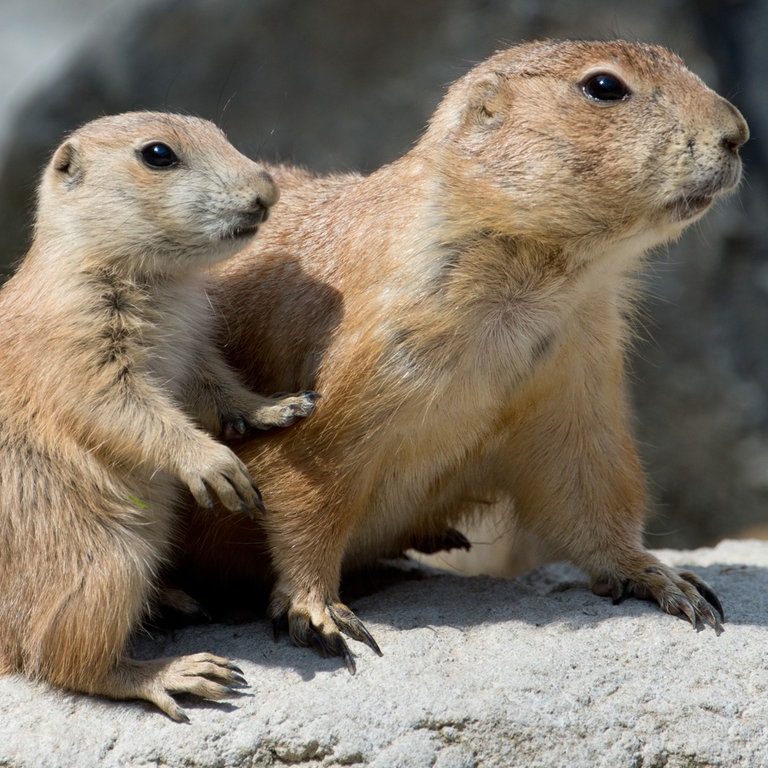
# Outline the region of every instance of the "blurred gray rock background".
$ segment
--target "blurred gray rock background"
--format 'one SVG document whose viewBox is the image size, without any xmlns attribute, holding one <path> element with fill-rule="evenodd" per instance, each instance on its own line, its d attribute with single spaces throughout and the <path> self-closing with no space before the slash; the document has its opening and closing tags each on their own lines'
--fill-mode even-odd
<svg viewBox="0 0 768 768">
<path fill-rule="evenodd" d="M 727 537 L 768 534 L 768 361 L 765 338 L 768 328 L 768 206 L 766 202 L 768 103 L 763 94 L 768 67 L 768 4 L 761 0 L 660 0 L 574 3 L 564 0 L 328 0 L 25 0 L 23 5 L 5 2 L 0 5 L 0 263 L 5 272 L 26 250 L 36 178 L 50 151 L 67 131 L 98 115 L 139 108 L 157 108 L 194 113 L 218 122 L 245 154 L 327 170 L 371 170 L 403 153 L 414 142 L 449 82 L 500 47 L 536 37 L 622 37 L 665 44 L 680 53 L 696 73 L 745 112 L 754 137 L 745 149 L 746 180 L 740 190 L 675 245 L 653 258 L 643 322 L 632 363 L 638 429 L 656 503 L 647 531 L 651 546 L 699 546 Z"/>
</svg>

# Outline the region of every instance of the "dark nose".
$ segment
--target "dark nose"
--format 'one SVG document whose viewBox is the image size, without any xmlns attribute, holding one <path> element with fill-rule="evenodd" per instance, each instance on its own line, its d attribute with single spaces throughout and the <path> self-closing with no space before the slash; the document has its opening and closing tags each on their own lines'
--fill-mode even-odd
<svg viewBox="0 0 768 768">
<path fill-rule="evenodd" d="M 262 206 L 268 209 L 277 203 L 279 196 L 279 190 L 275 182 L 269 173 L 265 170 L 259 169 L 256 175 L 252 188 L 257 194 L 257 198 Z"/>
<path fill-rule="evenodd" d="M 727 125 L 724 130 L 721 142 L 722 146 L 735 154 L 739 149 L 749 138 L 749 128 L 746 121 L 738 109 L 726 100 L 722 100 L 722 104 L 725 112 L 724 121 Z"/>
</svg>

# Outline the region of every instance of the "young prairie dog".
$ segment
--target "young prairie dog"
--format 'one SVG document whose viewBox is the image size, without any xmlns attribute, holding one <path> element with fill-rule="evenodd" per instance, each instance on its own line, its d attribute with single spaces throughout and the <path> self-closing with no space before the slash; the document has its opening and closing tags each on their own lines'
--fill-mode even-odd
<svg viewBox="0 0 768 768">
<path fill-rule="evenodd" d="M 64 688 L 121 699 L 148 699 L 175 720 L 187 719 L 170 694 L 187 693 L 218 700 L 245 682 L 235 664 L 208 653 L 140 662 L 126 656 L 126 643 L 154 596 L 157 571 L 169 557 L 175 526 L 173 509 L 180 487 L 186 486 L 199 504 L 212 507 L 211 491 L 228 510 L 250 514 L 262 501 L 243 462 L 209 435 L 286 425 L 314 410 L 314 392 L 270 400 L 251 393 L 242 386 L 214 348 L 212 314 L 204 288 L 205 269 L 231 255 L 254 235 L 277 198 L 277 188 L 265 170 L 236 151 L 213 124 L 191 117 L 139 112 L 101 118 L 77 130 L 55 151 L 39 186 L 37 217 L 31 249 L 0 295 L 0 672 L 19 672 Z"/>
<path fill-rule="evenodd" d="M 709 89 L 671 53 L 659 47 L 621 42 L 544 42 L 502 50 L 453 84 L 412 152 L 372 174 L 317 177 L 294 168 L 270 168 L 281 187 L 282 199 L 261 237 L 217 271 L 213 298 L 224 315 L 229 358 L 258 390 L 316 388 L 325 395 L 314 417 L 293 430 L 241 445 L 239 453 L 268 492 L 269 515 L 259 522 L 192 516 L 186 550 L 194 566 L 244 573 L 264 565 L 265 538 L 275 576 L 270 611 L 276 622 L 286 621 L 295 643 L 318 645 L 355 667 L 342 633 L 377 647 L 357 618 L 339 600 L 340 573 L 418 543 L 433 548 L 463 543 L 452 528 L 492 504 L 505 504 L 515 523 L 588 572 L 599 594 L 653 598 L 664 611 L 718 628 L 723 612 L 713 591 L 694 574 L 667 567 L 643 547 L 646 485 L 631 433 L 624 358 L 638 286 L 634 278 L 646 251 L 677 237 L 740 179 L 739 147 L 748 139 L 748 127 L 737 109 Z"/>
</svg>

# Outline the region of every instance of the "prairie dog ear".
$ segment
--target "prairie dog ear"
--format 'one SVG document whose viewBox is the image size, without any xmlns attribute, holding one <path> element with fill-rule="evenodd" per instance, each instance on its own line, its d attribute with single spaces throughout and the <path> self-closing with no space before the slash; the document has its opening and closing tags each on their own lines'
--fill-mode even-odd
<svg viewBox="0 0 768 768">
<path fill-rule="evenodd" d="M 488 73 L 472 84 L 467 101 L 466 119 L 476 124 L 483 125 L 494 125 L 500 123 L 503 119 L 503 111 L 506 101 L 502 93 L 505 82 L 505 78 L 500 73 Z"/>
<path fill-rule="evenodd" d="M 78 185 L 82 177 L 83 171 L 81 163 L 80 153 L 75 141 L 70 139 L 61 144 L 54 154 L 51 162 L 51 166 L 67 187 Z"/>
</svg>

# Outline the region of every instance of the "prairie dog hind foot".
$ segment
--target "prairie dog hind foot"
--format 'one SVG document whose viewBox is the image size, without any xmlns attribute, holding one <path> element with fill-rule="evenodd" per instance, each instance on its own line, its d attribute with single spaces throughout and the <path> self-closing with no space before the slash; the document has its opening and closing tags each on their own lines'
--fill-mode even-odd
<svg viewBox="0 0 768 768">
<path fill-rule="evenodd" d="M 188 722 L 189 718 L 172 696 L 179 694 L 189 694 L 208 700 L 216 701 L 236 695 L 248 685 L 241 669 L 233 661 L 204 652 L 180 657 L 160 658 L 148 661 L 123 659 L 113 673 L 107 675 L 102 685 L 93 688 L 91 692 L 118 699 L 141 699 L 151 702 L 176 722 Z"/>
</svg>

